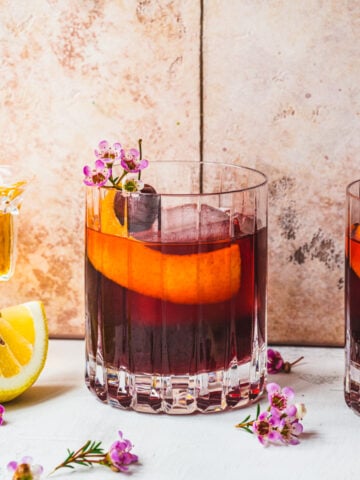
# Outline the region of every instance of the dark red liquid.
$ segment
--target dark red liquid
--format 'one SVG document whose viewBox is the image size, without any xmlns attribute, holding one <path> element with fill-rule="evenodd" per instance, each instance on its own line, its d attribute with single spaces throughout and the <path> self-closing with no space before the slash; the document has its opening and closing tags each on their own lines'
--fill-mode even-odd
<svg viewBox="0 0 360 480">
<path fill-rule="evenodd" d="M 348 238 L 346 248 L 345 275 L 345 303 L 346 321 L 347 355 L 348 361 L 356 371 L 360 369 L 360 280 L 359 276 L 360 270 L 360 242 L 354 238 Z M 352 378 L 352 375 L 349 375 L 349 384 L 345 389 L 345 399 L 348 405 L 356 412 L 360 414 L 360 384 Z M 352 229 L 355 235 L 357 225 Z M 350 369 L 350 365 L 347 365 L 347 369 Z"/>
<path fill-rule="evenodd" d="M 99 349 L 106 365 L 115 369 L 123 368 L 135 373 L 149 373 L 163 375 L 186 375 L 217 370 L 228 369 L 232 361 L 249 361 L 254 333 L 265 342 L 265 333 L 267 245 L 267 236 L 266 229 L 262 229 L 256 233 L 243 236 L 233 241 L 239 245 L 241 258 L 241 285 L 239 290 L 227 300 L 217 303 L 187 304 L 175 303 L 144 295 L 127 289 L 107 278 L 94 268 L 87 257 L 86 262 L 86 313 L 90 353 L 95 357 Z M 210 251 L 224 247 L 224 243 L 206 243 L 153 245 L 164 253 L 179 255 Z M 144 265 L 144 275 L 146 275 L 146 265 Z M 257 325 L 255 333 L 253 325 Z"/>
<path fill-rule="evenodd" d="M 346 291 L 345 293 L 346 309 L 348 320 L 348 327 L 351 339 L 351 360 L 355 361 L 360 364 L 360 279 L 358 275 L 351 266 L 350 263 L 357 269 L 355 265 L 357 261 L 357 252 L 360 252 L 360 242 L 354 239 L 350 239 L 348 242 L 350 255 L 346 259 L 346 280 L 345 285 Z"/>
<path fill-rule="evenodd" d="M 351 352 L 351 358 L 359 363 L 360 363 L 360 351 L 359 349 L 360 345 L 360 279 L 354 271 L 347 264 L 347 276 L 348 280 L 347 285 L 347 294 L 346 294 L 349 319 L 349 323 L 352 341 L 356 344 L 359 344 L 359 347 L 356 348 L 355 345 Z"/>
</svg>

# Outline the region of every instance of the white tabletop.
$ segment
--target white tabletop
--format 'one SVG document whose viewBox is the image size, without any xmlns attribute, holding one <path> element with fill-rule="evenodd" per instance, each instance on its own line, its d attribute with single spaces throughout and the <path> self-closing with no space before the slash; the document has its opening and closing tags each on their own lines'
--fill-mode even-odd
<svg viewBox="0 0 360 480">
<path fill-rule="evenodd" d="M 119 429 L 135 444 L 133 452 L 139 456 L 140 464 L 131 466 L 131 479 L 162 480 L 219 480 L 263 479 L 276 480 L 329 479 L 344 480 L 357 478 L 360 465 L 357 447 L 360 436 L 360 419 L 346 406 L 343 397 L 344 352 L 341 348 L 279 347 L 283 357 L 290 361 L 303 354 L 305 359 L 288 374 L 272 375 L 269 380 L 295 388 L 297 401 L 305 403 L 308 411 L 303 421 L 304 431 L 299 446 L 262 447 L 255 436 L 233 427 L 249 413 L 255 414 L 256 406 L 234 411 L 206 415 L 174 416 L 144 414 L 116 409 L 100 402 L 88 391 L 84 383 L 84 342 L 79 340 L 51 340 L 46 365 L 38 381 L 22 396 L 6 405 L 5 424 L 0 427 L 0 479 L 6 478 L 5 467 L 10 460 L 18 460 L 25 455 L 33 456 L 35 462 L 43 465 L 47 473 L 65 458 L 67 448 L 75 450 L 88 440 L 101 440 L 106 450 L 116 438 Z M 74 472 L 64 468 L 49 478 L 77 480 L 102 480 L 118 478 L 117 474 L 104 467 L 87 468 L 79 467 Z M 261 404 L 264 408 L 268 403 L 265 397 Z"/>
</svg>

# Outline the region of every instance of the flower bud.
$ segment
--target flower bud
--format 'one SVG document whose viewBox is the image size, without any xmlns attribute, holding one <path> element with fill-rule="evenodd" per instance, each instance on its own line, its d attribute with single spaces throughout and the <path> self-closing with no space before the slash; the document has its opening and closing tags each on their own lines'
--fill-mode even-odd
<svg viewBox="0 0 360 480">
<path fill-rule="evenodd" d="M 300 420 L 302 420 L 305 415 L 307 412 L 305 405 L 306 404 L 301 403 L 297 403 L 296 405 L 295 403 L 296 411 L 296 418 Z"/>
<path fill-rule="evenodd" d="M 14 474 L 12 478 L 14 480 L 32 480 L 33 476 L 31 470 L 30 465 L 26 463 L 23 463 L 18 465 Z"/>
</svg>

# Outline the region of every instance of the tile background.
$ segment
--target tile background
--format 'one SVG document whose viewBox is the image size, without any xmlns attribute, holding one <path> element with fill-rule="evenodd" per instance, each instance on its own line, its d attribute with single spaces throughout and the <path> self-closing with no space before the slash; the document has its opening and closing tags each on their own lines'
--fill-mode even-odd
<svg viewBox="0 0 360 480">
<path fill-rule="evenodd" d="M 131 146 L 142 136 L 147 158 L 199 158 L 201 148 L 204 158 L 229 161 L 255 167 L 265 172 L 269 179 L 269 339 L 274 342 L 339 345 L 343 344 L 343 245 L 345 185 L 357 176 L 360 122 L 360 3 L 355 0 L 308 0 L 304 2 L 273 0 L 138 0 L 31 0 L 0 0 L 0 130 L 2 134 L 2 162 L 31 167 L 37 176 L 26 198 L 20 219 L 17 268 L 13 279 L 1 285 L 3 303 L 12 304 L 36 298 L 44 300 L 52 336 L 83 336 L 83 211 L 82 165 L 92 161 L 92 150 L 101 138 Z M 201 72 L 199 49 L 201 34 L 203 47 Z M 200 130 L 204 135 L 200 148 Z"/>
</svg>

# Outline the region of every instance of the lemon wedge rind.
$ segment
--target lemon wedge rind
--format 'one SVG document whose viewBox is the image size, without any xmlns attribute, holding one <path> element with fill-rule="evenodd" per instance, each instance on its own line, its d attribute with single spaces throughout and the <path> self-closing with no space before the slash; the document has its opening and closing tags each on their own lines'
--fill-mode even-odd
<svg viewBox="0 0 360 480">
<path fill-rule="evenodd" d="M 36 381 L 44 367 L 47 356 L 48 348 L 48 330 L 45 312 L 43 305 L 40 301 L 25 302 L 19 306 L 26 310 L 28 314 L 28 319 L 32 319 L 35 334 L 33 343 L 29 342 L 26 338 L 13 328 L 11 321 L 11 315 L 7 318 L 6 309 L 1 311 L 1 317 L 9 331 L 13 330 L 13 338 L 21 340 L 22 345 L 28 344 L 25 349 L 31 349 L 32 353 L 30 360 L 23 364 L 17 354 L 12 351 L 4 339 L 1 343 L 0 349 L 7 349 L 7 353 L 3 350 L 4 354 L 0 356 L 0 402 L 6 402 L 15 398 L 24 392 Z M 1 358 L 6 359 L 7 357 L 12 364 L 13 374 L 5 373 L 6 369 L 6 363 L 1 364 Z M 11 307 L 15 310 L 17 307 Z"/>
</svg>

